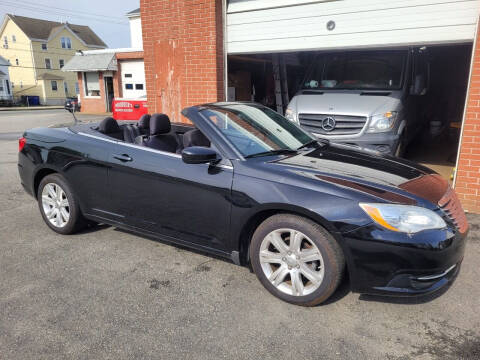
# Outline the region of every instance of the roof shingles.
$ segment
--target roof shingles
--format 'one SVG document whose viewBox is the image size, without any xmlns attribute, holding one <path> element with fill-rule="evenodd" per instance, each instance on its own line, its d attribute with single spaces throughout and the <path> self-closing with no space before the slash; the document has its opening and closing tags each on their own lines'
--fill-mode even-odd
<svg viewBox="0 0 480 360">
<path fill-rule="evenodd" d="M 89 26 L 77 25 L 67 23 L 63 24 L 63 23 L 45 20 L 26 17 L 9 14 L 8 15 L 13 22 L 18 25 L 27 36 L 31 39 L 47 40 L 54 32 L 65 26 L 69 28 L 87 45 L 98 47 L 108 47 L 93 31 Z"/>
<path fill-rule="evenodd" d="M 62 69 L 64 71 L 82 72 L 95 71 L 118 71 L 117 62 L 115 57 L 115 53 L 103 53 L 101 54 L 90 54 L 82 55 L 78 54 L 72 57 L 65 65 Z"/>
</svg>

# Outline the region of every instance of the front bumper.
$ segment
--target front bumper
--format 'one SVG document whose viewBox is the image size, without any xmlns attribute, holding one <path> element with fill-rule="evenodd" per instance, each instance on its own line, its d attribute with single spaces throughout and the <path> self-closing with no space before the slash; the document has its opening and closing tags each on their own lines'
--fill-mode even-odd
<svg viewBox="0 0 480 360">
<path fill-rule="evenodd" d="M 441 273 L 432 274 L 432 275 L 421 276 L 409 274 L 403 274 L 395 276 L 385 287 L 375 287 L 372 292 L 376 294 L 395 296 L 408 296 L 425 295 L 433 293 L 441 289 L 450 283 L 453 282 L 460 270 L 461 265 L 461 261 L 458 263 L 453 265 Z"/>
<path fill-rule="evenodd" d="M 411 296 L 428 294 L 439 290 L 455 279 L 459 271 L 464 254 L 467 234 L 461 234 L 455 229 L 451 228 L 444 230 L 430 230 L 410 235 L 402 233 L 395 233 L 372 224 L 343 235 L 346 245 L 346 255 L 351 283 L 352 291 L 369 294 L 397 296 Z"/>
<path fill-rule="evenodd" d="M 333 143 L 343 145 L 358 150 L 382 154 L 394 155 L 398 146 L 400 138 L 398 134 L 390 132 L 384 133 L 366 133 L 359 137 L 353 137 L 349 138 L 341 137 L 332 137 L 314 134 L 317 137 L 327 139 Z"/>
</svg>

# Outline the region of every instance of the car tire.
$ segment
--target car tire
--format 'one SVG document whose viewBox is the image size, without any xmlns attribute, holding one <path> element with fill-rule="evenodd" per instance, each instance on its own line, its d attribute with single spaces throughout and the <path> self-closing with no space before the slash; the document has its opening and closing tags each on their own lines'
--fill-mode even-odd
<svg viewBox="0 0 480 360">
<path fill-rule="evenodd" d="M 53 230 L 58 233 L 66 235 L 76 233 L 87 226 L 87 221 L 83 216 L 80 209 L 79 204 L 68 182 L 59 174 L 52 174 L 43 178 L 39 185 L 37 193 L 37 200 L 41 214 L 46 224 Z"/>
<path fill-rule="evenodd" d="M 249 250 L 252 268 L 260 281 L 271 294 L 289 303 L 304 306 L 315 306 L 327 300 L 336 290 L 342 279 L 345 266 L 345 261 L 343 253 L 338 243 L 323 227 L 311 220 L 300 216 L 288 214 L 278 214 L 267 219 L 259 225 L 253 235 Z M 290 238 L 296 239 L 291 243 Z M 280 238 L 284 243 L 279 242 Z"/>
</svg>

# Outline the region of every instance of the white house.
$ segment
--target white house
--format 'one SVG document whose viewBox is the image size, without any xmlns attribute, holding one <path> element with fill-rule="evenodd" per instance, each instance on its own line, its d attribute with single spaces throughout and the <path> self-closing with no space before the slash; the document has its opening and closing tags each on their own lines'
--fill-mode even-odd
<svg viewBox="0 0 480 360">
<path fill-rule="evenodd" d="M 10 64 L 7 60 L 0 56 L 0 104 L 7 102 L 11 102 L 12 100 L 12 95 L 10 79 L 9 74 L 9 68 Z"/>
<path fill-rule="evenodd" d="M 143 49 L 142 28 L 140 9 L 140 7 L 126 14 L 129 19 L 130 26 L 131 48 L 138 48 Z"/>
</svg>

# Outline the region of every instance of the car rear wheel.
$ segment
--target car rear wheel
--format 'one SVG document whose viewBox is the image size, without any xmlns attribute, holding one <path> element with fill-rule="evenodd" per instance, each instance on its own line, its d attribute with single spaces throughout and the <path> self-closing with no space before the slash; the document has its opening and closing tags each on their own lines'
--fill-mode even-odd
<svg viewBox="0 0 480 360">
<path fill-rule="evenodd" d="M 38 203 L 40 211 L 44 220 L 49 227 L 58 233 L 63 234 L 71 234 L 76 232 L 85 227 L 87 223 L 81 213 L 78 203 L 73 194 L 66 180 L 60 174 L 51 174 L 42 179 L 39 185 L 37 196 Z"/>
<path fill-rule="evenodd" d="M 309 219 L 294 215 L 282 214 L 270 217 L 258 227 L 253 236 L 250 247 L 250 256 L 253 269 L 262 284 L 274 295 L 281 299 L 294 304 L 305 306 L 312 306 L 322 303 L 334 293 L 341 281 L 344 269 L 345 261 L 340 247 L 333 237 L 322 227 Z"/>
</svg>

